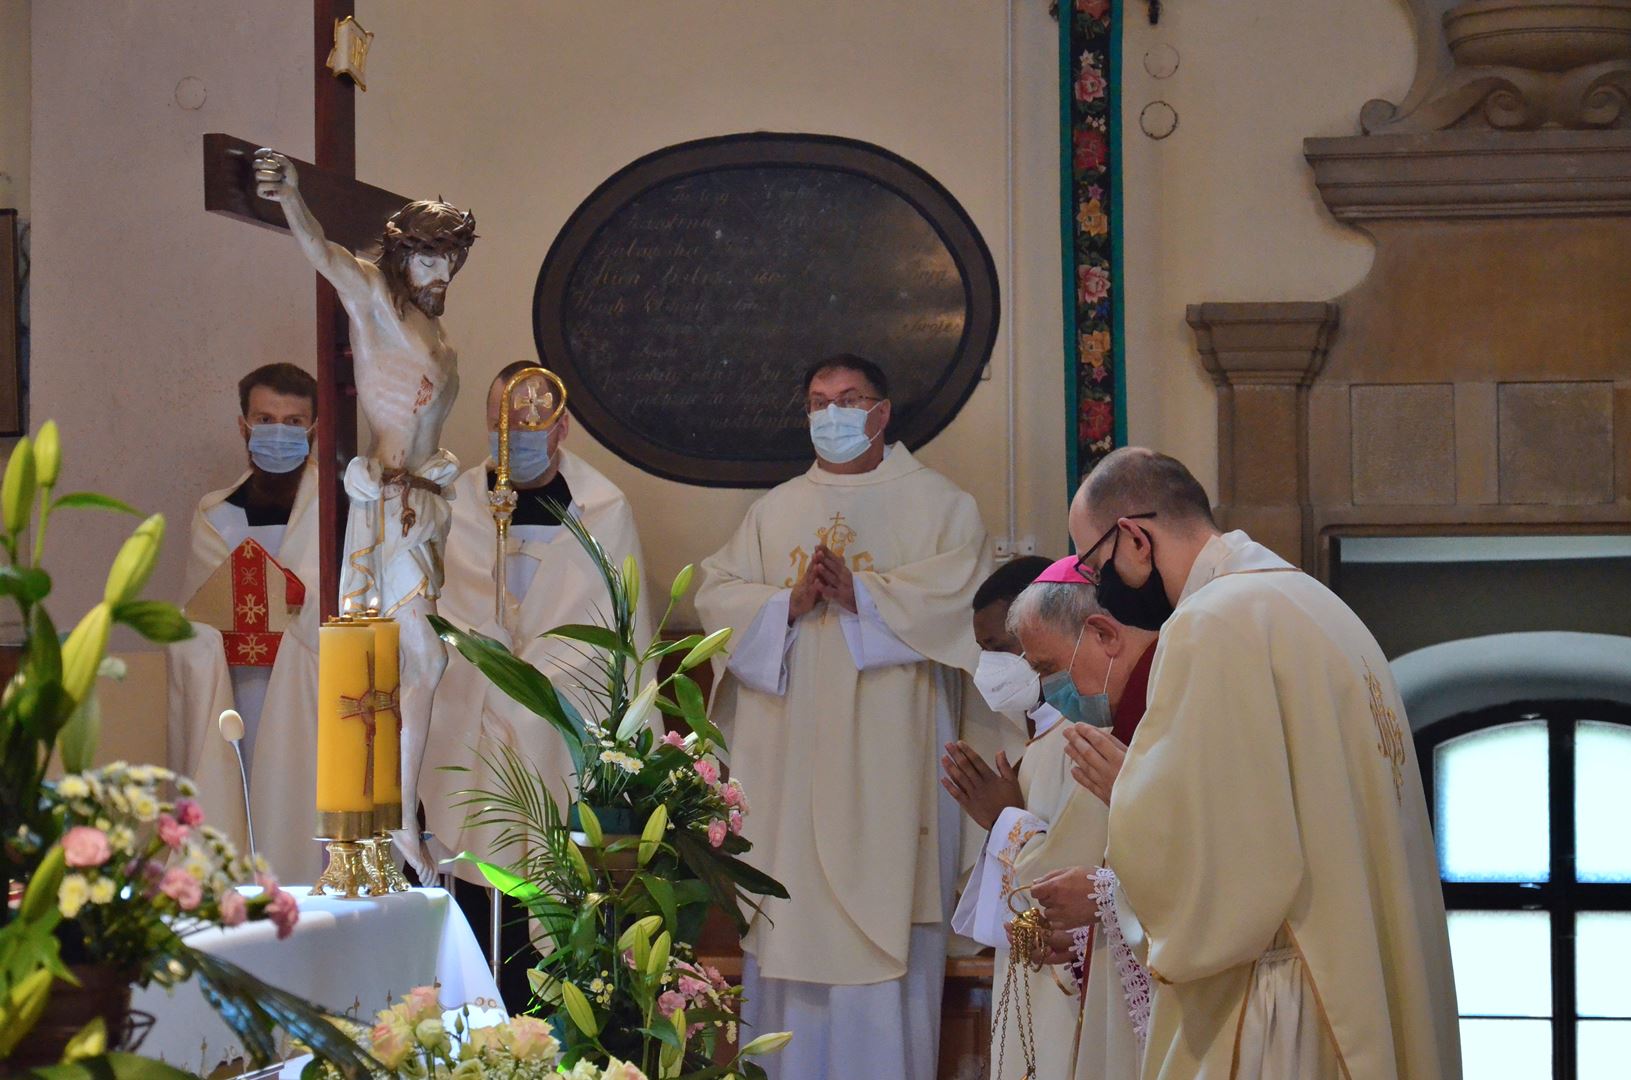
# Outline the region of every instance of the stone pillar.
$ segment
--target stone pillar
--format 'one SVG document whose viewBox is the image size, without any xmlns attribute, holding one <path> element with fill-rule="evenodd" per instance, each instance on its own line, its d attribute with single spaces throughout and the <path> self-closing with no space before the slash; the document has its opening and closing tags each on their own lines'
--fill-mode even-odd
<svg viewBox="0 0 1631 1080">
<path fill-rule="evenodd" d="M 1262 303 L 1204 303 L 1187 307 L 1187 321 L 1195 332 L 1202 361 L 1219 389 L 1219 525 L 1243 529 L 1286 559 L 1310 569 L 1316 564 L 1308 479 L 1308 389 L 1320 371 L 1338 319 L 1338 306 L 1331 302 L 1270 302 Z"/>
</svg>

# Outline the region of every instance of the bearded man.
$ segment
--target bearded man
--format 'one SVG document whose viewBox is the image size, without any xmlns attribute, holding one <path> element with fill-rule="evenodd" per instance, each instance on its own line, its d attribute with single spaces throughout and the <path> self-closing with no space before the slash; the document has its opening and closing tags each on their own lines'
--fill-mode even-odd
<svg viewBox="0 0 1631 1080">
<path fill-rule="evenodd" d="M 282 153 L 262 148 L 253 161 L 258 195 L 281 204 L 290 230 L 305 257 L 334 288 L 350 319 L 359 408 L 367 421 L 372 445 L 346 467 L 345 486 L 350 502 L 340 589 L 342 610 L 373 609 L 400 622 L 402 806 L 396 820 L 385 823 L 422 882 L 436 871 L 417 829 L 418 775 L 427 743 L 434 691 L 447 664 L 445 651 L 425 616 L 434 614 L 443 579 L 443 548 L 450 524 L 449 488 L 459 472 L 457 458 L 439 446 L 441 429 L 458 392 L 457 358 L 440 322 L 448 284 L 462 266 L 476 237 L 474 215 L 439 201 L 416 201 L 405 206 L 386 223 L 379 261 L 360 258 L 328 240 L 299 193 L 296 167 Z"/>
</svg>

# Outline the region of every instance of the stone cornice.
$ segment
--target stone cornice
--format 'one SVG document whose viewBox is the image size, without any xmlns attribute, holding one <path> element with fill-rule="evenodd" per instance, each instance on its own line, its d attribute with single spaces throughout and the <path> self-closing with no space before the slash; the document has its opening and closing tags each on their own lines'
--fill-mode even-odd
<svg viewBox="0 0 1631 1080">
<path fill-rule="evenodd" d="M 1348 223 L 1389 220 L 1631 215 L 1631 131 L 1541 131 L 1525 132 L 1460 131 L 1305 139 L 1304 150 L 1323 200 L 1335 218 Z"/>
<path fill-rule="evenodd" d="M 1212 302 L 1188 306 L 1185 317 L 1194 331 L 1204 367 L 1221 387 L 1254 384 L 1305 386 L 1313 382 L 1321 367 L 1338 320 L 1338 306 L 1333 302 L 1282 302 L 1236 303 Z"/>
</svg>

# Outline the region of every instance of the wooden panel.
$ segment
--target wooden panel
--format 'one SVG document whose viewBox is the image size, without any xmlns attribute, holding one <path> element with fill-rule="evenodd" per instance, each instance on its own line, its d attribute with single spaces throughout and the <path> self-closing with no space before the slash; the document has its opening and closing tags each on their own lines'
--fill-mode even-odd
<svg viewBox="0 0 1631 1080">
<path fill-rule="evenodd" d="M 1547 383 L 1506 383 L 1499 387 L 1500 502 L 1558 505 L 1608 503 L 1614 500 L 1613 421 L 1613 391 L 1609 382 Z"/>
<path fill-rule="evenodd" d="M 19 435 L 23 433 L 25 412 L 21 380 L 20 305 L 20 270 L 18 212 L 14 209 L 2 209 L 0 213 L 0 435 Z"/>
<path fill-rule="evenodd" d="M 1359 505 L 1454 504 L 1456 495 L 1453 387 L 1448 384 L 1422 385 L 1363 385 L 1351 387 L 1351 406 L 1354 504 Z"/>
</svg>

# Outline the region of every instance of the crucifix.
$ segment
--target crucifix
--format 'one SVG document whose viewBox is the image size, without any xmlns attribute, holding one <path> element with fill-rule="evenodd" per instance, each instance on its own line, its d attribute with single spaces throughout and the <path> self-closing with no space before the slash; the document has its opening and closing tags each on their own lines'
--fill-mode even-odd
<svg viewBox="0 0 1631 1080">
<path fill-rule="evenodd" d="M 432 699 L 448 658 L 426 616 L 434 613 L 442 578 L 442 551 L 451 517 L 445 492 L 457 474 L 457 460 L 440 446 L 441 429 L 459 388 L 455 354 L 440 323 L 446 290 L 476 238 L 474 216 L 436 200 L 412 201 L 354 180 L 354 117 L 347 87 L 318 71 L 318 166 L 225 134 L 205 136 L 206 209 L 290 232 L 300 252 L 318 272 L 319 485 L 322 575 L 319 592 L 325 617 L 342 605 L 348 614 L 370 609 L 399 623 L 402 647 L 402 755 L 403 821 L 383 823 L 423 882 L 436 872 L 417 825 L 417 780 L 427 741 Z M 318 43 L 335 18 L 349 14 L 349 0 L 317 0 Z M 354 456 L 357 405 L 369 419 L 370 443 L 364 454 Z M 340 463 L 344 452 L 345 535 L 340 539 Z M 321 167 L 326 145 L 340 168 Z M 378 260 L 355 254 L 379 246 Z M 349 324 L 352 350 L 342 347 Z M 331 126 L 342 128 L 336 147 Z"/>
</svg>

